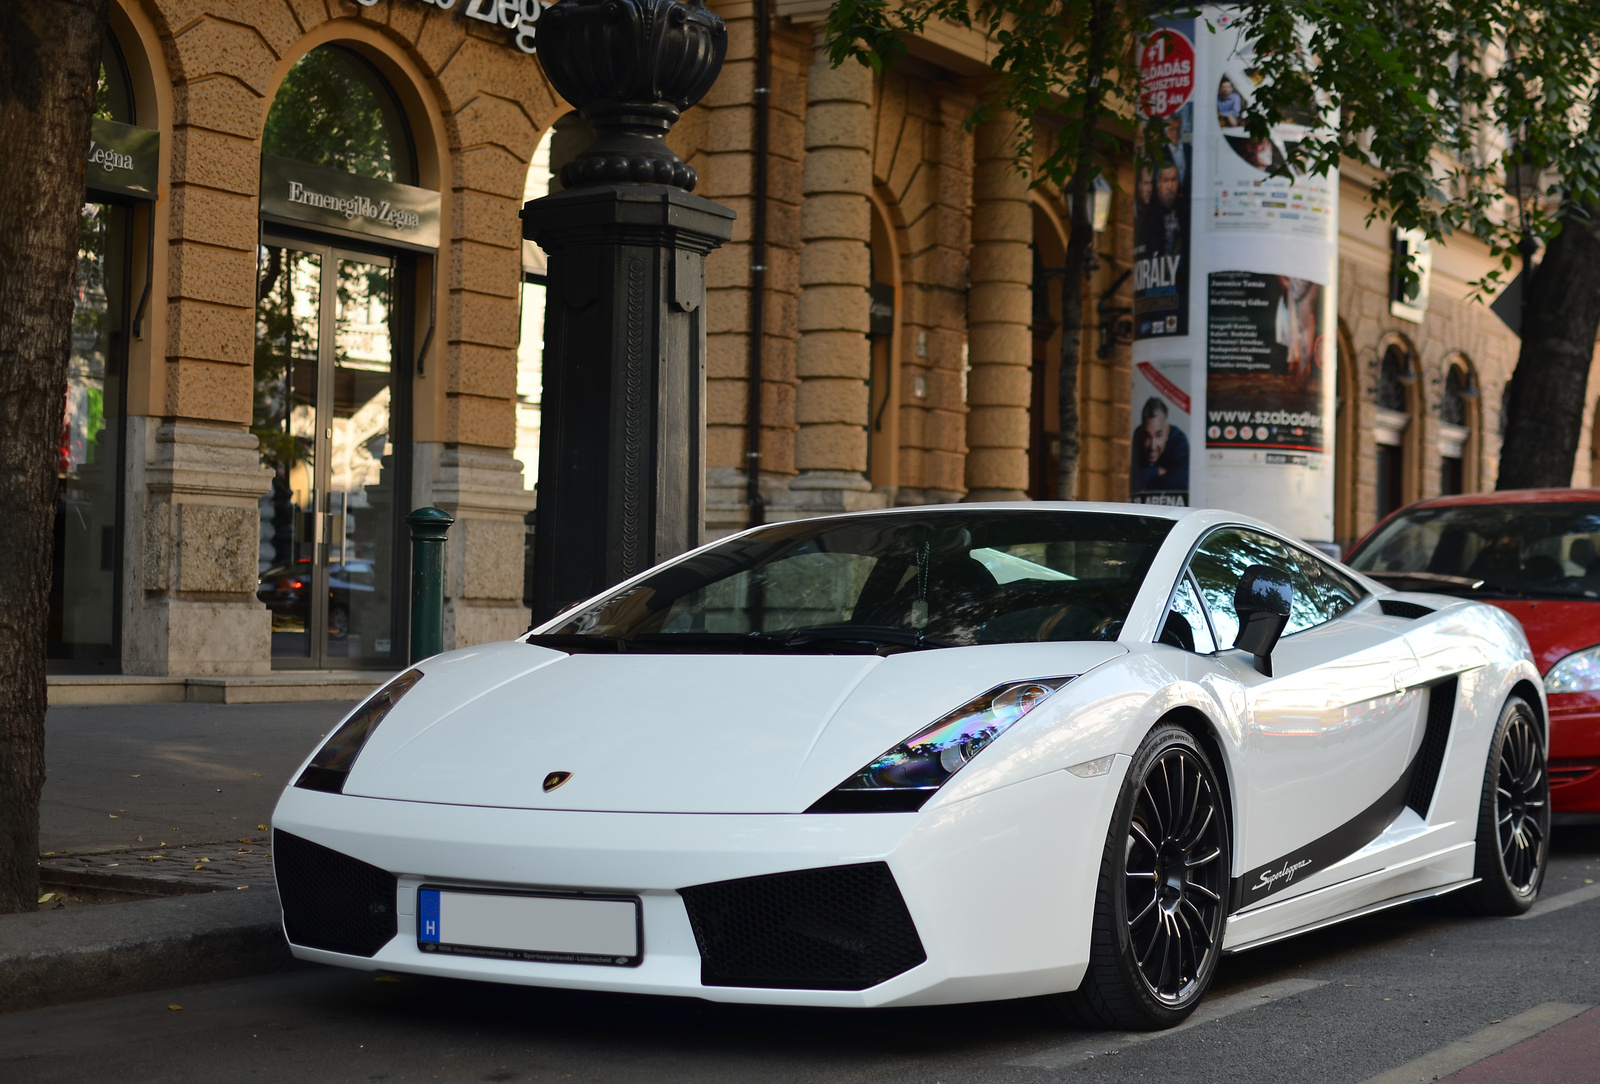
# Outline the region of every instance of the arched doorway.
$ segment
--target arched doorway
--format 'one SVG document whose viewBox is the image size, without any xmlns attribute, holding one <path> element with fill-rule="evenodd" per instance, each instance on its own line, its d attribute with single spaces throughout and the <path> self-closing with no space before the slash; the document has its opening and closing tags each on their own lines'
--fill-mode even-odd
<svg viewBox="0 0 1600 1084">
<path fill-rule="evenodd" d="M 397 98 L 378 70 L 355 50 L 326 44 L 307 53 L 287 73 L 268 112 L 263 133 L 261 235 L 258 257 L 253 426 L 271 482 L 261 507 L 260 598 L 271 612 L 273 665 L 393 667 L 402 659 L 406 626 L 403 515 L 410 505 L 411 383 L 417 356 L 410 331 L 420 261 L 431 271 L 438 230 L 438 194 L 416 187 L 418 168 L 409 126 Z"/>
</svg>

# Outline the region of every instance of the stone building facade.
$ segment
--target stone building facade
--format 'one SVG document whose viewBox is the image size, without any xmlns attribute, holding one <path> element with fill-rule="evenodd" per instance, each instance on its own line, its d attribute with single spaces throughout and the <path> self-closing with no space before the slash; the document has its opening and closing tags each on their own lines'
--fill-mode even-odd
<svg viewBox="0 0 1600 1084">
<path fill-rule="evenodd" d="M 51 666 L 62 671 L 191 676 L 264 674 L 277 669 L 395 668 L 404 660 L 403 513 L 431 503 L 455 515 L 448 551 L 446 646 L 510 637 L 523 630 L 524 515 L 534 503 L 542 260 L 520 237 L 519 204 L 548 189 L 566 109 L 530 54 L 539 4 L 420 0 L 113 0 L 102 120 L 149 151 L 150 185 L 89 191 L 84 272 L 64 449 Z M 713 91 L 676 126 L 671 142 L 701 175 L 700 193 L 737 211 L 736 236 L 708 260 L 707 534 L 716 537 L 752 522 L 898 504 L 1051 497 L 1060 292 L 1067 217 L 1061 195 L 1015 168 L 1009 119 L 965 124 L 983 89 L 987 43 L 974 34 L 935 27 L 881 77 L 853 64 L 833 69 L 818 41 L 823 0 L 773 0 L 767 146 L 756 148 L 756 20 L 750 3 L 711 1 L 730 29 L 728 61 Z M 1340 260 L 1338 534 L 1350 541 L 1390 505 L 1452 488 L 1493 488 L 1501 393 L 1515 361 L 1516 340 L 1468 290 L 1488 256 L 1469 243 L 1435 251 L 1427 310 L 1398 315 L 1391 303 L 1392 235 L 1366 220 L 1361 179 L 1345 176 Z M 1096 308 L 1128 305 L 1122 274 L 1131 264 L 1130 173 L 1122 171 L 1083 303 L 1080 498 L 1116 501 L 1128 497 L 1130 354 Z M 751 215 L 759 165 L 767 171 L 764 325 L 751 329 Z M 760 335 L 759 441 L 751 441 L 750 336 Z M 1587 431 L 1574 484 L 1592 478 Z M 759 470 L 759 508 L 747 499 L 750 466 Z"/>
</svg>

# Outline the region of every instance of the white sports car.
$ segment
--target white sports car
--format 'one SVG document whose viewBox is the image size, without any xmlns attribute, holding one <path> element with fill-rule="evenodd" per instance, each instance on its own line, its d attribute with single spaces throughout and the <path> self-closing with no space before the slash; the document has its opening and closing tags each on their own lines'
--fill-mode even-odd
<svg viewBox="0 0 1600 1084">
<path fill-rule="evenodd" d="M 1395 904 L 1450 892 L 1471 913 L 1512 914 L 1531 906 L 1544 874 L 1549 821 L 1544 690 L 1519 626 L 1498 608 L 1453 598 L 1392 592 L 1257 522 L 1223 512 L 1096 504 L 976 504 L 864 513 L 765 526 L 719 541 L 643 573 L 515 641 L 444 653 L 400 675 L 343 721 L 285 790 L 274 814 L 274 857 L 287 937 L 297 957 L 322 963 L 503 982 L 792 1005 L 888 1006 L 1051 995 L 1074 1020 L 1147 1029 L 1180 1022 L 1205 994 L 1220 956 Z"/>
</svg>

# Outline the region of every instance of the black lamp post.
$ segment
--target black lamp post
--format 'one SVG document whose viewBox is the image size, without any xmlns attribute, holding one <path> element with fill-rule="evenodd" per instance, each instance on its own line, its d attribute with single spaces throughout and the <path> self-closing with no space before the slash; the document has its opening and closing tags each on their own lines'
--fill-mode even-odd
<svg viewBox="0 0 1600 1084">
<path fill-rule="evenodd" d="M 705 256 L 731 236 L 733 211 L 690 193 L 698 177 L 663 141 L 675 120 L 711 88 L 726 54 L 726 25 L 701 4 L 666 0 L 563 0 L 540 17 L 537 56 L 554 88 L 576 107 L 595 133 L 595 143 L 560 171 L 564 190 L 524 205 L 524 236 L 536 241 L 549 257 L 533 602 L 535 621 L 699 543 L 704 504 Z"/>
</svg>

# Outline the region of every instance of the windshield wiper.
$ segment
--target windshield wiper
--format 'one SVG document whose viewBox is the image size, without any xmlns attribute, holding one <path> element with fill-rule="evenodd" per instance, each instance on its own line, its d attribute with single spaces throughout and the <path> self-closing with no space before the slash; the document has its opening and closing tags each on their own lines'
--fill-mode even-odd
<svg viewBox="0 0 1600 1084">
<path fill-rule="evenodd" d="M 927 637 L 922 631 L 883 626 L 832 625 L 800 628 L 784 633 L 772 633 L 762 634 L 786 645 L 799 646 L 821 642 L 860 643 L 917 650 L 954 647 L 959 645 Z"/>
</svg>

